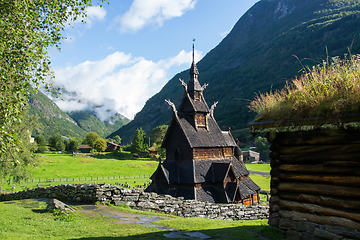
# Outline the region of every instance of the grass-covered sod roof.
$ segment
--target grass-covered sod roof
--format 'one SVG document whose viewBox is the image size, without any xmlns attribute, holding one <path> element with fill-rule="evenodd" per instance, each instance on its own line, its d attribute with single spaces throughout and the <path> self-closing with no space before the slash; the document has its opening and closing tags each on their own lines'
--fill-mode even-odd
<svg viewBox="0 0 360 240">
<path fill-rule="evenodd" d="M 337 57 L 327 60 L 311 69 L 307 68 L 301 76 L 287 83 L 283 89 L 268 93 L 264 93 L 259 95 L 250 103 L 249 108 L 258 114 L 255 121 L 274 120 L 285 120 L 320 117 L 336 116 L 340 116 L 353 113 L 360 113 L 360 55 L 351 55 L 343 60 Z"/>
</svg>

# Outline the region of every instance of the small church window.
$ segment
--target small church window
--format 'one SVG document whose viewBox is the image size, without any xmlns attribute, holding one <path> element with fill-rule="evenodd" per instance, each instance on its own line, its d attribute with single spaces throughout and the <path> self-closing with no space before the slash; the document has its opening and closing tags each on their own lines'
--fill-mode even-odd
<svg viewBox="0 0 360 240">
<path fill-rule="evenodd" d="M 195 118 L 196 123 L 197 127 L 206 127 L 206 115 L 204 114 L 196 113 Z"/>
<path fill-rule="evenodd" d="M 195 91 L 194 94 L 194 100 L 199 101 L 200 101 L 200 92 Z"/>
</svg>

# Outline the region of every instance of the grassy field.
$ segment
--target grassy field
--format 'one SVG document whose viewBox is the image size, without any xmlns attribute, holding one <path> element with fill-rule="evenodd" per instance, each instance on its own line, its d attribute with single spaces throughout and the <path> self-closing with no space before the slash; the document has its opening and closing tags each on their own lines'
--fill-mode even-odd
<svg viewBox="0 0 360 240">
<path fill-rule="evenodd" d="M 116 224 L 116 219 L 109 218 L 98 215 L 91 215 L 79 212 L 73 215 L 67 216 L 57 213 L 52 213 L 45 210 L 46 202 L 30 200 L 20 200 L 8 202 L 0 202 L 0 239 L 108 239 L 112 238 L 121 239 L 165 239 L 164 232 L 152 227 L 145 227 L 139 224 Z M 39 154 L 40 161 L 38 166 L 29 169 L 35 179 L 54 178 L 56 182 L 39 182 L 40 186 L 63 184 L 64 179 L 76 177 L 73 182 L 68 181 L 67 184 L 80 183 L 94 183 L 94 178 L 91 182 L 89 177 L 141 175 L 153 174 L 158 164 L 155 160 L 117 160 L 108 154 L 97 158 L 87 157 L 74 157 L 68 154 Z M 271 239 L 282 239 L 281 235 L 267 225 L 267 220 L 245 221 L 226 221 L 197 218 L 180 218 L 171 216 L 170 219 L 158 221 L 156 224 L 186 231 L 199 231 L 215 239 L 238 239 L 240 235 L 242 240 L 261 239 L 265 236 Z M 132 179 L 101 179 L 96 182 L 110 184 L 127 182 L 131 187 L 149 181 L 148 177 Z M 252 174 L 251 178 L 264 190 L 269 190 L 270 177 Z M 266 165 L 255 164 L 246 164 L 250 171 L 269 171 Z M 23 190 L 25 185 L 31 188 L 36 187 L 36 183 L 16 184 L 16 191 Z M 127 212 L 145 213 L 131 209 L 111 206 L 118 211 Z M 3 183 L 1 187 L 3 191 L 11 191 L 11 186 Z M 157 215 L 156 213 L 146 212 L 146 215 Z M 57 181 L 62 178 L 62 182 Z M 260 197 L 264 200 L 265 196 Z M 88 177 L 86 181 L 84 177 Z"/>
<path fill-rule="evenodd" d="M 19 200 L 10 202 L 0 202 L 0 238 L 3 239 L 105 239 L 169 239 L 164 237 L 165 231 L 161 231 L 153 227 L 146 227 L 137 223 L 125 224 L 117 224 L 118 219 L 100 216 L 100 214 L 91 214 L 83 213 L 78 211 L 74 214 L 67 216 L 58 212 L 52 213 L 46 210 L 46 202 L 31 200 Z M 215 220 L 200 218 L 184 218 L 168 216 L 166 220 L 162 220 L 152 223 L 191 232 L 198 231 L 209 236 L 213 239 L 240 239 L 244 240 L 269 238 L 272 239 L 284 239 L 282 235 L 278 233 L 268 225 L 266 220 L 229 221 Z M 115 211 L 139 213 L 155 217 L 156 213 L 141 212 L 134 210 L 117 207 L 110 207 Z"/>
<path fill-rule="evenodd" d="M 270 164 L 253 164 L 247 163 L 245 164 L 247 169 L 251 171 L 254 171 L 265 172 L 269 173 L 271 169 Z"/>
<path fill-rule="evenodd" d="M 255 174 L 250 174 L 251 179 L 263 190 L 270 191 L 270 177 L 268 176 L 259 175 Z"/>
<path fill-rule="evenodd" d="M 37 186 L 44 186 L 65 184 L 88 183 L 127 184 L 132 187 L 149 183 L 149 177 L 155 170 L 158 164 L 157 161 L 148 159 L 140 160 L 119 160 L 114 158 L 111 154 L 102 155 L 95 157 L 75 157 L 70 154 L 39 154 L 39 164 L 35 167 L 31 167 L 28 169 L 32 176 L 27 182 L 6 184 L 4 181 L 0 185 L 2 192 L 11 192 L 14 185 L 16 191 L 24 190 L 25 186 L 31 189 Z M 264 190 L 269 190 L 270 178 L 258 175 L 251 174 L 251 178 Z M 267 164 L 246 164 L 247 170 L 266 172 L 270 172 L 270 166 Z"/>
<path fill-rule="evenodd" d="M 146 160 L 117 160 L 110 154 L 104 155 L 97 158 L 89 157 L 74 157 L 70 154 L 39 154 L 40 163 L 39 166 L 29 168 L 29 170 L 32 174 L 34 178 L 60 178 L 83 177 L 116 176 L 147 174 L 152 174 L 159 163 L 148 159 Z"/>
</svg>

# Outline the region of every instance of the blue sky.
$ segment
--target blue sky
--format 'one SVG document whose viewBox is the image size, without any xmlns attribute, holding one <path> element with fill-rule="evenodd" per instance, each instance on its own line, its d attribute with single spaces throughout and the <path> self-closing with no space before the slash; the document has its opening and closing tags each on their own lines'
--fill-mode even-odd
<svg viewBox="0 0 360 240">
<path fill-rule="evenodd" d="M 237 21 L 257 0 L 113 0 L 109 0 L 109 4 L 104 4 L 102 9 L 96 5 L 87 9 L 88 16 L 85 24 L 77 22 L 66 28 L 63 35 L 68 38 L 61 43 L 61 52 L 51 48 L 49 52 L 52 68 L 55 73 L 54 85 L 61 86 L 69 92 L 77 94 L 62 94 L 63 101 L 54 99 L 58 106 L 65 111 L 69 111 L 90 109 L 96 106 L 97 115 L 101 120 L 105 120 L 115 111 L 131 119 L 141 110 L 147 99 L 155 94 L 177 73 L 189 68 L 192 60 L 191 54 L 193 39 L 195 39 L 195 60 L 198 61 L 212 49 L 216 47 L 229 32 Z"/>
</svg>

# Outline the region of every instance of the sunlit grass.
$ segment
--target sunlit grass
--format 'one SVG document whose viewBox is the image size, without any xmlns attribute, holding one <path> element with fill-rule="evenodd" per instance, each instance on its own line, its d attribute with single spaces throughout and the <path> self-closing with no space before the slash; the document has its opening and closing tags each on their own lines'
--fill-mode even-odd
<svg viewBox="0 0 360 240">
<path fill-rule="evenodd" d="M 293 80 L 282 89 L 274 92 L 259 94 L 251 103 L 249 108 L 258 114 L 256 121 L 267 120 L 277 120 L 296 119 L 314 117 L 336 116 L 340 115 L 360 112 L 360 55 L 354 55 L 344 61 L 337 57 L 305 71 L 300 77 Z"/>
<path fill-rule="evenodd" d="M 266 176 L 254 174 L 250 174 L 250 178 L 263 190 L 270 191 L 270 182 L 271 178 L 270 176 Z"/>
<path fill-rule="evenodd" d="M 168 239 L 164 235 L 168 231 L 161 231 L 154 227 L 145 227 L 138 223 L 126 224 L 115 224 L 119 220 L 114 218 L 101 216 L 101 214 L 89 214 L 76 211 L 76 213 L 68 217 L 47 211 L 45 202 L 30 200 L 18 200 L 9 202 L 0 202 L 0 235 L 1 239 L 111 239 Z M 201 218 L 184 218 L 155 213 L 145 212 L 118 207 L 110 206 L 112 211 L 127 212 L 152 216 L 158 216 L 168 218 L 167 220 L 162 220 L 152 223 L 190 232 L 200 232 L 209 236 L 215 239 L 244 239 L 242 240 L 263 239 L 266 237 L 273 239 L 284 239 L 283 235 L 278 232 L 267 224 L 267 220 L 226 221 Z"/>
<path fill-rule="evenodd" d="M 125 238 L 141 234 L 154 234 L 153 237 L 161 237 L 162 235 L 157 229 L 144 227 L 138 224 L 137 225 L 129 224 L 115 225 L 116 219 L 103 217 L 99 215 L 86 215 L 80 212 L 76 212 L 71 218 L 60 218 L 57 215 L 45 210 L 46 206 L 46 202 L 41 202 L 29 200 L 24 200 L 20 201 L 13 201 L 13 203 L 5 202 L 0 203 L 0 239 L 72 239 L 83 238 L 106 237 L 121 237 Z"/>
<path fill-rule="evenodd" d="M 270 164 L 252 164 L 246 163 L 245 165 L 248 170 L 253 171 L 265 172 L 269 173 L 271 169 Z"/>
<path fill-rule="evenodd" d="M 92 184 L 96 183 L 117 184 L 126 184 L 133 188 L 139 185 L 149 184 L 150 180 L 148 176 L 154 172 L 158 163 L 152 160 L 129 160 L 103 159 L 99 159 L 88 157 L 74 157 L 70 154 L 39 154 L 40 162 L 38 166 L 29 168 L 29 170 L 32 174 L 34 181 L 28 180 L 28 182 L 6 184 L 5 182 L 0 185 L 2 192 L 11 192 L 14 185 L 16 191 L 24 191 L 26 187 L 31 189 L 38 186 L 46 187 L 50 185 L 54 186 L 64 184 L 80 184 L 85 183 Z M 270 177 L 251 174 L 251 178 L 264 190 L 270 190 Z M 270 168 L 269 164 L 246 164 L 247 169 L 252 171 L 269 172 Z M 137 175 L 137 178 L 125 178 L 118 179 L 119 175 L 120 177 Z M 44 178 L 55 179 L 55 181 L 48 182 L 44 182 Z M 41 178 L 42 182 L 37 181 Z M 87 177 L 86 182 L 84 177 Z"/>
<path fill-rule="evenodd" d="M 40 164 L 37 166 L 29 168 L 33 178 L 65 178 L 80 177 L 117 176 L 145 174 L 152 174 L 157 166 L 159 164 L 155 161 L 147 160 L 118 160 L 114 158 L 100 159 L 89 157 L 74 157 L 70 154 L 39 154 Z"/>
</svg>

